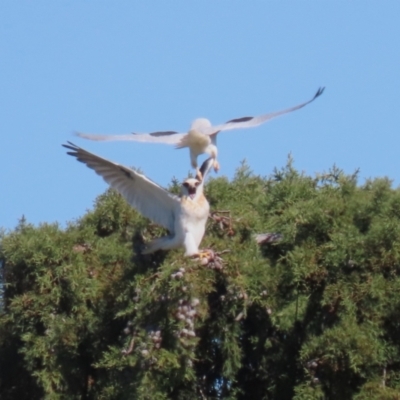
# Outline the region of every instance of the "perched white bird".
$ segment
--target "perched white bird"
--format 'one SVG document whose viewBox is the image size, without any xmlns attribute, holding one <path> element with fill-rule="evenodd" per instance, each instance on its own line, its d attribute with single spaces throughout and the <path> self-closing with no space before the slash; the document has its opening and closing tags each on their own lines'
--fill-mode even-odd
<svg viewBox="0 0 400 400">
<path fill-rule="evenodd" d="M 143 253 L 148 254 L 160 250 L 166 250 L 180 247 L 184 247 L 186 256 L 199 255 L 199 246 L 204 235 L 206 222 L 209 214 L 209 204 L 203 193 L 204 179 L 192 178 L 186 179 L 182 184 L 180 197 L 170 193 L 143 175 L 131 169 L 97 156 L 69 142 L 62 146 L 70 150 L 67 154 L 72 155 L 92 169 L 125 198 L 130 205 L 143 215 L 158 224 L 168 229 L 170 235 L 158 238 L 148 243 Z M 210 157 L 202 164 L 201 169 L 202 176 L 206 176 L 214 161 Z"/>
<path fill-rule="evenodd" d="M 200 178 L 197 161 L 197 157 L 201 154 L 205 153 L 210 155 L 214 160 L 214 167 L 215 171 L 219 171 L 219 164 L 217 160 L 218 150 L 217 151 L 216 140 L 217 134 L 221 131 L 243 128 L 255 127 L 276 117 L 300 109 L 313 101 L 323 93 L 324 89 L 322 86 L 316 93 L 312 99 L 303 103 L 287 109 L 254 117 L 243 117 L 230 120 L 225 123 L 220 125 L 212 126 L 209 120 L 204 118 L 200 118 L 193 121 L 190 130 L 186 133 L 179 133 L 175 131 L 163 131 L 148 133 L 134 133 L 122 135 L 108 135 L 88 134 L 76 132 L 76 135 L 82 138 L 98 141 L 132 141 L 148 143 L 158 143 L 174 145 L 178 149 L 189 147 L 191 163 L 192 167 L 196 169 Z"/>
</svg>

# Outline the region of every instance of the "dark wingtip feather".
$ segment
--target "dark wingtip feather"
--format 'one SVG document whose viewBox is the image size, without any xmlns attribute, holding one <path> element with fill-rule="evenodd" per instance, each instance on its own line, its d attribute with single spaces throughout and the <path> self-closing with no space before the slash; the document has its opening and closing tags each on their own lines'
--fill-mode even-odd
<svg viewBox="0 0 400 400">
<path fill-rule="evenodd" d="M 71 142 L 67 141 L 68 144 L 62 144 L 62 146 L 68 149 L 74 150 L 78 150 L 80 148 Z"/>
<path fill-rule="evenodd" d="M 62 146 L 69 150 L 73 150 L 72 151 L 68 151 L 67 154 L 76 157 L 78 160 L 79 158 L 79 156 L 78 156 L 80 148 L 71 142 L 67 141 L 68 144 L 62 144 Z"/>
<path fill-rule="evenodd" d="M 175 131 L 160 131 L 158 132 L 153 132 L 148 135 L 156 137 L 163 136 L 168 136 L 173 135 L 179 133 Z"/>
<path fill-rule="evenodd" d="M 320 87 L 315 95 L 313 99 L 314 99 L 320 96 L 324 92 L 325 88 L 326 87 Z"/>
<path fill-rule="evenodd" d="M 227 123 L 233 123 L 246 122 L 254 118 L 255 117 L 240 117 L 242 118 L 238 118 L 227 121 Z"/>
</svg>

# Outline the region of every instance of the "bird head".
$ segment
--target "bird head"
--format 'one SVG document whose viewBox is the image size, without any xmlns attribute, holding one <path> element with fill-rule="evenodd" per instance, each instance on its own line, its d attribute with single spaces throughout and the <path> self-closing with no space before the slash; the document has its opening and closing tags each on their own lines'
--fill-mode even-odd
<svg viewBox="0 0 400 400">
<path fill-rule="evenodd" d="M 188 178 L 183 182 L 181 192 L 182 192 L 182 196 L 191 198 L 193 200 L 200 194 L 201 194 L 202 183 L 199 179 L 193 178 Z"/>
<path fill-rule="evenodd" d="M 200 132 L 203 130 L 212 126 L 210 121 L 208 119 L 204 118 L 198 118 L 192 122 L 191 127 L 190 129 L 193 130 Z"/>
</svg>

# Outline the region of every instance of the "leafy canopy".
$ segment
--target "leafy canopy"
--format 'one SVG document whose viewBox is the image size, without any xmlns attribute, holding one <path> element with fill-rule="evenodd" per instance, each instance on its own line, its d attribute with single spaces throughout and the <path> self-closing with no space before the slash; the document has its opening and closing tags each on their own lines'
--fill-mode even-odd
<svg viewBox="0 0 400 400">
<path fill-rule="evenodd" d="M 287 166 L 266 178 L 255 176 L 244 163 L 231 182 L 223 177 L 209 180 L 205 190 L 213 212 L 202 245 L 224 252 L 222 269 L 212 263 L 207 266 L 183 257 L 181 250 L 141 257 L 139 249 L 143 241 L 166 233 L 133 210 L 116 192 L 109 190 L 96 200 L 94 209 L 64 229 L 46 223 L 36 227 L 22 220 L 13 231 L 1 233 L 0 254 L 3 275 L 2 310 L 0 316 L 0 391 L 2 399 L 223 399 L 400 399 L 400 349 L 398 337 L 400 321 L 400 191 L 393 189 L 388 179 L 376 179 L 357 185 L 357 174 L 347 176 L 336 167 L 313 178 L 296 172 L 290 159 Z M 258 246 L 252 235 L 262 232 L 274 232 L 282 234 L 282 240 Z"/>
</svg>

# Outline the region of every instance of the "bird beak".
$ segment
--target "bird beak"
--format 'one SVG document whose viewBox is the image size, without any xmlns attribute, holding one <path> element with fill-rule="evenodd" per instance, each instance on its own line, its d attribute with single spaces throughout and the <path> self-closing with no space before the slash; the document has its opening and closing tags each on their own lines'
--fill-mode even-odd
<svg viewBox="0 0 400 400">
<path fill-rule="evenodd" d="M 189 197 L 192 199 L 194 199 L 194 198 L 196 194 L 196 188 L 194 187 L 189 187 L 188 190 Z"/>
</svg>

